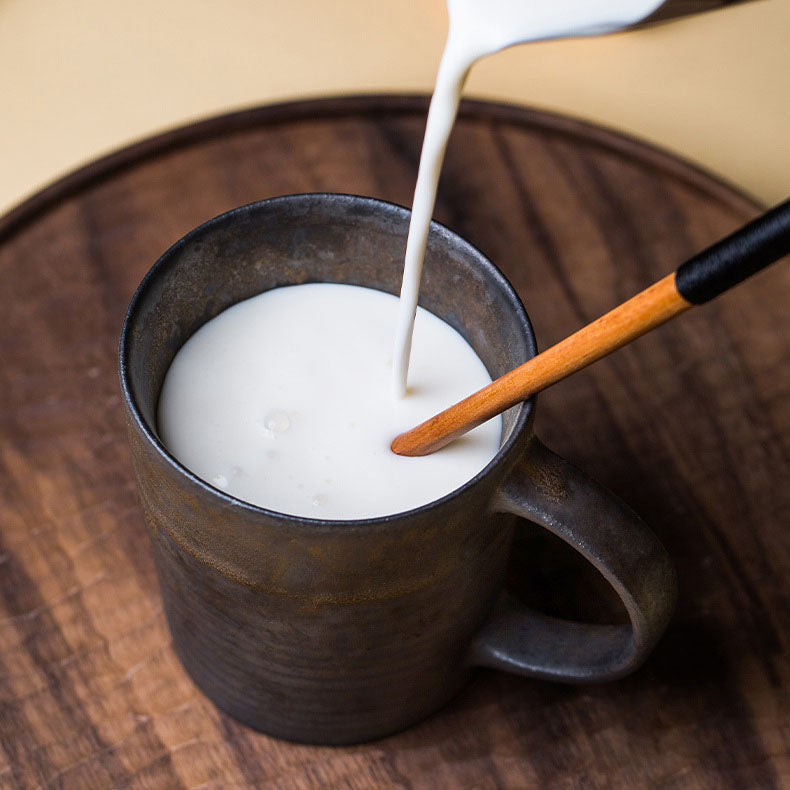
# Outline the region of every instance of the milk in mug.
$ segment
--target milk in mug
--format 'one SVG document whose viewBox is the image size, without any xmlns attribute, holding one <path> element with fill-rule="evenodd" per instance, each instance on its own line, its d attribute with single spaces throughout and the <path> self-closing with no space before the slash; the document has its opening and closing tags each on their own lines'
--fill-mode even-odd
<svg viewBox="0 0 790 790">
<path fill-rule="evenodd" d="M 406 511 L 452 492 L 484 468 L 499 449 L 501 420 L 492 420 L 439 453 L 421 459 L 398 456 L 389 449 L 393 438 L 491 381 L 485 367 L 470 346 L 452 327 L 422 308 L 417 312 L 408 396 L 399 400 L 392 397 L 392 341 L 399 299 L 377 290 L 348 285 L 312 284 L 277 288 L 232 306 L 199 329 L 178 352 L 164 380 L 158 408 L 158 432 L 163 443 L 182 464 L 214 487 L 245 501 L 283 513 L 321 519 L 361 519 Z"/>
</svg>

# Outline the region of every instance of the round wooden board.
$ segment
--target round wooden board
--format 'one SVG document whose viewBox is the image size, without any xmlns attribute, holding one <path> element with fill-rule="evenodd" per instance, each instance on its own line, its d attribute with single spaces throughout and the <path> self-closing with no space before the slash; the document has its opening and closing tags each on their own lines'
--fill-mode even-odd
<svg viewBox="0 0 790 790">
<path fill-rule="evenodd" d="M 788 737 L 790 525 L 790 345 L 788 267 L 782 262 L 710 305 L 695 310 L 540 396 L 536 431 L 553 448 L 586 469 L 640 512 L 664 541 L 679 570 L 681 602 L 668 632 L 644 667 L 626 680 L 599 687 L 567 687 L 482 671 L 450 706 L 403 734 L 354 748 L 314 748 L 279 742 L 245 728 L 217 711 L 190 682 L 172 652 L 125 443 L 116 368 L 116 344 L 125 308 L 139 280 L 161 252 L 193 226 L 229 208 L 268 196 L 303 191 L 348 191 L 410 204 L 427 108 L 424 97 L 366 97 L 278 105 L 225 116 L 171 132 L 99 161 L 48 188 L 0 220 L 3 331 L 0 337 L 0 487 L 0 787 L 278 788 L 779 787 L 790 780 Z M 435 215 L 482 249 L 509 276 L 528 307 L 541 347 L 546 347 L 667 273 L 692 253 L 742 224 L 758 210 L 748 199 L 677 159 L 616 134 L 527 109 L 467 101 L 454 128 Z M 517 585 L 551 611 L 601 616 L 607 598 L 570 555 L 536 533 L 525 531 L 514 573 Z"/>
</svg>

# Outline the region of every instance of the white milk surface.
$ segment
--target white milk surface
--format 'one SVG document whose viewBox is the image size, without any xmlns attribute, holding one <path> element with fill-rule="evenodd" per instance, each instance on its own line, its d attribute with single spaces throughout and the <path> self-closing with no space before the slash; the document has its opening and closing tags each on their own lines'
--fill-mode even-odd
<svg viewBox="0 0 790 790">
<path fill-rule="evenodd" d="M 391 439 L 490 382 L 489 374 L 473 350 L 453 328 L 422 308 L 417 312 L 408 394 L 401 400 L 392 397 L 392 338 L 398 310 L 398 298 L 372 289 L 330 284 L 312 284 L 274 289 L 231 307 L 203 326 L 178 352 L 166 376 L 159 402 L 158 427 L 161 441 L 180 462 L 211 485 L 242 500 L 288 514 L 327 519 L 357 519 L 401 512 L 437 499 L 461 486 L 485 467 L 498 450 L 502 423 L 497 417 L 441 451 L 425 458 L 398 457 L 390 450 Z"/>
<path fill-rule="evenodd" d="M 624 28 L 645 19 L 662 4 L 663 0 L 448 0 L 449 30 L 428 115 L 410 221 L 401 291 L 401 303 L 394 343 L 393 387 L 396 397 L 401 397 L 406 390 L 412 342 L 412 330 L 428 233 L 435 202 L 441 166 L 468 72 L 478 59 L 515 44 L 552 38 L 603 34 Z"/>
</svg>

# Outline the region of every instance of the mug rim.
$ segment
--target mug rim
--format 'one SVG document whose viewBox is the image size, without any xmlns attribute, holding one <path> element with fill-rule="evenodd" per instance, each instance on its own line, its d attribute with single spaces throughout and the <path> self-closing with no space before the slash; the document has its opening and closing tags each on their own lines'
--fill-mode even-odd
<svg viewBox="0 0 790 790">
<path fill-rule="evenodd" d="M 154 282 L 164 276 L 179 250 L 210 229 L 232 222 L 236 217 L 251 213 L 263 207 L 290 202 L 320 201 L 363 204 L 406 218 L 407 224 L 412 210 L 397 203 L 373 197 L 339 192 L 303 192 L 270 197 L 235 207 L 210 218 L 190 230 L 165 250 L 148 270 L 136 288 L 126 311 L 121 330 L 118 349 L 119 376 L 124 403 L 137 431 L 158 456 L 179 475 L 185 477 L 205 494 L 215 497 L 227 505 L 242 509 L 254 515 L 287 520 L 290 525 L 314 530 L 368 528 L 387 524 L 440 508 L 480 483 L 509 457 L 533 421 L 535 409 L 535 396 L 519 404 L 513 428 L 492 459 L 474 476 L 443 496 L 413 508 L 379 516 L 350 519 L 321 519 L 281 512 L 245 501 L 220 490 L 198 476 L 171 454 L 147 422 L 133 393 L 130 381 L 130 339 L 131 327 L 140 304 Z M 465 249 L 485 272 L 496 279 L 507 295 L 516 318 L 521 325 L 531 356 L 537 355 L 537 343 L 532 325 L 523 303 L 507 277 L 485 254 L 459 234 L 436 220 L 430 220 L 429 239 L 439 237 L 447 246 Z"/>
</svg>

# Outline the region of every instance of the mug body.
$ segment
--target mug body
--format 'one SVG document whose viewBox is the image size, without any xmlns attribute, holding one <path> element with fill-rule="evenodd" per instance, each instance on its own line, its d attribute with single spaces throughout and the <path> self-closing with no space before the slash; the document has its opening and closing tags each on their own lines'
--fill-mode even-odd
<svg viewBox="0 0 790 790">
<path fill-rule="evenodd" d="M 145 277 L 131 302 L 121 336 L 120 371 L 132 458 L 174 648 L 192 679 L 217 706 L 252 727 L 285 739 L 316 743 L 354 743 L 398 731 L 434 711 L 456 692 L 467 676 L 469 647 L 502 588 L 512 534 L 511 517 L 493 513 L 489 506 L 501 481 L 522 453 L 531 436 L 532 402 L 503 414 L 502 446 L 488 466 L 455 492 L 420 508 L 371 520 L 325 521 L 286 515 L 241 502 L 200 480 L 172 458 L 157 436 L 156 407 L 164 377 L 177 351 L 196 330 L 230 305 L 275 287 L 312 282 L 347 283 L 398 294 L 410 212 L 382 201 L 346 195 L 316 194 L 277 198 L 243 207 L 206 222 L 168 250 Z M 521 302 L 502 274 L 479 252 L 444 227 L 433 224 L 426 253 L 420 303 L 460 331 L 495 378 L 535 354 L 534 336 Z"/>
</svg>

